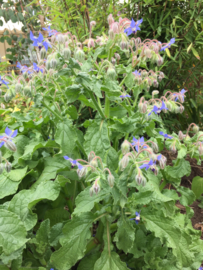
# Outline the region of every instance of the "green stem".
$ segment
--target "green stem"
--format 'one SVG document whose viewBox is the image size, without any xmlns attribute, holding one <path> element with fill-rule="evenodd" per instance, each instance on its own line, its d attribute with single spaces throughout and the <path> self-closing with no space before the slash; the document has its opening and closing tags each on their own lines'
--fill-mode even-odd
<svg viewBox="0 0 203 270">
<path fill-rule="evenodd" d="M 100 115 L 104 120 L 105 118 L 105 116 L 102 110 L 98 104 L 95 98 L 93 93 L 86 88 L 86 89 L 88 92 L 94 104 Z"/>
<path fill-rule="evenodd" d="M 44 106 L 45 107 L 53 114 L 57 117 L 56 118 L 60 119 L 59 120 L 63 121 L 63 118 L 60 116 L 55 112 L 48 106 L 46 105 L 44 101 L 42 101 L 42 103 Z"/>
<path fill-rule="evenodd" d="M 81 151 L 85 157 L 86 159 L 87 157 L 87 155 L 83 147 L 79 141 L 78 139 L 76 142 L 76 143 L 78 147 Z"/>
<path fill-rule="evenodd" d="M 110 246 L 111 242 L 110 229 L 109 222 L 107 219 L 106 221 L 107 231 L 106 229 L 107 233 L 107 238 L 108 244 L 108 248 L 109 258 L 111 255 L 111 247 Z"/>
<path fill-rule="evenodd" d="M 106 118 L 109 118 L 110 112 L 110 101 L 106 96 L 105 98 L 105 108 L 104 113 Z"/>
<path fill-rule="evenodd" d="M 73 206 L 72 201 L 69 197 L 67 200 L 67 205 L 69 210 L 72 215 L 73 212 Z"/>
<path fill-rule="evenodd" d="M 160 186 L 159 188 L 161 192 L 165 186 L 166 186 L 167 182 L 165 179 Z"/>
</svg>

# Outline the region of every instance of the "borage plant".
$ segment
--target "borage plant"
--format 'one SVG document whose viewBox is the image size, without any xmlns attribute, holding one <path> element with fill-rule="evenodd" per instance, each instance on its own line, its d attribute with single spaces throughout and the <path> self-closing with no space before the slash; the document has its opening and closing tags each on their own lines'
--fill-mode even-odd
<svg viewBox="0 0 203 270">
<path fill-rule="evenodd" d="M 184 88 L 181 92 L 167 92 L 159 99 L 157 90 L 149 91 L 151 87 L 156 88 L 165 75 L 159 70 L 164 61 L 159 51 L 166 51 L 175 41 L 175 38 L 163 45 L 157 40 L 142 40 L 133 37 L 141 27 L 142 19 L 136 22 L 125 18 L 116 23 L 110 14 L 108 15 L 109 33 L 93 39 L 92 32 L 95 22 L 91 22 L 89 38 L 82 45 L 70 32 L 63 34 L 47 28 L 49 38 L 45 38 L 40 34 L 36 38 L 32 32 L 31 37 L 39 61 L 30 67 L 18 65 L 22 73 L 18 77 L 13 74 L 2 77 L 5 104 L 2 103 L 1 113 L 5 120 L 1 124 L 3 133 L 5 126 L 10 126 L 1 137 L 2 154 L 8 163 L 12 163 L 12 168 L 0 175 L 1 220 L 0 224 L 1 240 L 1 266 L 5 269 L 51 269 L 60 270 L 75 269 L 82 270 L 173 269 L 197 269 L 202 263 L 202 242 L 199 231 L 193 229 L 190 221 L 194 211 L 188 206 L 196 199 L 194 192 L 180 186 L 181 177 L 190 173 L 190 163 L 184 159 L 187 155 L 194 157 L 200 162 L 203 155 L 202 134 L 194 124 L 194 137 L 190 138 L 188 132 L 168 135 L 161 117 L 162 113 L 182 113 L 185 94 Z M 161 151 L 165 145 L 173 152 L 179 151 L 173 166 L 166 166 L 167 160 Z M 178 199 L 186 208 L 186 215 L 181 214 L 175 204 Z M 173 184 L 174 189 L 164 189 L 167 183 Z M 15 136 L 15 144 L 11 140 Z M 155 70 L 150 69 L 154 64 Z"/>
</svg>

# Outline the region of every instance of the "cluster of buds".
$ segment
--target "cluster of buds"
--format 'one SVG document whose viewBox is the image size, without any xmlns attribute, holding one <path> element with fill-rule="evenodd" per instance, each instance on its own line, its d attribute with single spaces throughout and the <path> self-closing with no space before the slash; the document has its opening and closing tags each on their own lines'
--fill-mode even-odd
<svg viewBox="0 0 203 270">
<path fill-rule="evenodd" d="M 137 139 L 133 137 L 132 143 L 131 143 L 126 140 L 122 143 L 121 148 L 121 149 L 123 156 L 119 163 L 119 167 L 122 172 L 129 164 L 130 164 L 135 173 L 135 180 L 139 186 L 141 184 L 144 186 L 146 183 L 146 179 L 143 173 L 142 169 L 146 170 L 151 169 L 156 176 L 158 174 L 158 170 L 157 163 L 159 163 L 160 169 L 164 169 L 167 160 L 166 157 L 160 154 L 156 154 L 158 151 L 158 147 L 157 143 L 154 142 L 149 140 L 145 142 L 143 137 Z M 132 149 L 132 151 L 129 150 Z M 142 164 L 141 166 L 139 165 Z"/>
<path fill-rule="evenodd" d="M 13 138 L 17 136 L 18 131 L 16 130 L 13 131 L 11 130 L 7 127 L 6 126 L 5 132 L 4 134 L 0 136 L 0 148 L 4 145 L 6 148 L 14 152 L 17 150 L 15 143 L 13 142 Z"/>
<path fill-rule="evenodd" d="M 158 114 L 158 116 L 161 112 L 162 111 L 166 113 L 168 111 L 175 113 L 182 113 L 184 110 L 184 106 L 180 103 L 177 101 L 179 100 L 182 102 L 184 102 L 184 94 L 186 91 L 183 89 L 178 93 L 165 92 L 167 93 L 159 99 L 154 97 L 158 92 L 157 90 L 153 91 L 152 95 L 152 99 L 151 99 L 148 101 L 145 100 L 144 97 L 141 98 L 138 105 L 138 110 L 139 108 L 140 113 L 144 114 L 147 113 L 147 118 L 153 113 Z M 168 93 L 170 93 L 171 94 L 167 97 L 166 97 Z M 185 91 L 184 93 L 183 90 Z"/>
<path fill-rule="evenodd" d="M 109 169 L 104 167 L 103 163 L 100 157 L 96 155 L 93 151 L 91 151 L 88 156 L 88 161 L 87 161 L 80 159 L 74 160 L 68 156 L 64 156 L 64 159 L 68 160 L 71 164 L 72 168 L 77 167 L 77 173 L 80 179 L 81 178 L 86 178 L 89 172 L 90 173 L 94 173 L 96 176 L 93 177 L 92 181 L 95 181 L 90 189 L 90 195 L 97 194 L 100 192 L 101 188 L 101 179 L 106 179 L 106 180 L 111 188 L 115 185 L 114 184 L 115 179 L 113 175 Z M 85 164 L 83 165 L 80 163 L 78 162 L 81 162 Z M 106 175 L 106 171 L 107 173 L 109 175 Z"/>
</svg>

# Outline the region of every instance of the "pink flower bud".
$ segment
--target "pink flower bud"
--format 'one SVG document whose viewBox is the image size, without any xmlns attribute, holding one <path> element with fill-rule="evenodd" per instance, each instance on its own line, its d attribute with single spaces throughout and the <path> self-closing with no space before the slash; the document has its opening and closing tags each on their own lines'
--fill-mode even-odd
<svg viewBox="0 0 203 270">
<path fill-rule="evenodd" d="M 157 65 L 160 66 L 163 64 L 163 59 L 160 55 L 159 57 L 156 62 L 157 62 Z M 161 77 L 160 77 L 161 79 L 163 78 Z"/>
<path fill-rule="evenodd" d="M 118 33 L 119 33 L 119 26 L 117 22 L 114 22 L 111 26 L 111 28 L 115 34 Z"/>
<path fill-rule="evenodd" d="M 158 87 L 159 84 L 157 80 L 154 80 L 153 82 L 153 86 L 156 87 Z"/>
<path fill-rule="evenodd" d="M 199 147 L 198 148 L 199 154 L 200 156 L 203 155 L 203 143 L 200 143 Z"/>
<path fill-rule="evenodd" d="M 91 21 L 90 24 L 91 27 L 96 25 L 96 22 L 95 21 Z"/>
<path fill-rule="evenodd" d="M 120 58 L 120 55 L 117 53 L 115 53 L 115 57 L 119 62 Z"/>
<path fill-rule="evenodd" d="M 79 178 L 81 178 L 85 176 L 86 176 L 87 172 L 87 168 L 85 167 L 81 168 L 83 169 L 77 169 L 77 173 Z"/>
<path fill-rule="evenodd" d="M 116 59 L 112 57 L 111 60 L 112 64 L 115 65 L 116 63 Z"/>
<path fill-rule="evenodd" d="M 183 140 L 185 136 L 182 132 L 183 131 L 179 131 L 178 135 L 179 139 L 179 140 Z"/>
<path fill-rule="evenodd" d="M 94 152 L 90 152 L 88 156 L 88 162 L 91 162 L 94 157 L 96 156 Z"/>
<path fill-rule="evenodd" d="M 164 169 L 166 165 L 167 159 L 166 157 L 162 155 L 160 161 L 159 159 L 159 164 L 161 169 Z"/>
<path fill-rule="evenodd" d="M 108 20 L 108 24 L 110 25 L 115 22 L 114 21 L 112 14 L 110 14 L 107 19 Z"/>
<path fill-rule="evenodd" d="M 175 154 L 177 150 L 176 147 L 175 143 L 173 142 L 170 146 L 169 148 L 172 153 Z"/>
<path fill-rule="evenodd" d="M 123 41 L 121 41 L 120 46 L 122 50 L 126 49 L 127 47 L 127 42 Z"/>
<path fill-rule="evenodd" d="M 51 42 L 54 43 L 55 43 L 56 39 L 56 37 L 57 36 L 53 35 L 51 37 Z"/>
</svg>

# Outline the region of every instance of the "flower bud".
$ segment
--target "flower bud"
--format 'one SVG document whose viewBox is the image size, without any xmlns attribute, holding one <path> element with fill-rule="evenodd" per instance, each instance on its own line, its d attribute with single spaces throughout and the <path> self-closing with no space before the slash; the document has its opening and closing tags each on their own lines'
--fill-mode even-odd
<svg viewBox="0 0 203 270">
<path fill-rule="evenodd" d="M 91 170 L 92 172 L 96 171 L 97 166 L 98 168 L 98 163 L 96 159 L 93 159 L 90 163 L 91 167 L 92 165 Z M 92 168 L 93 167 L 95 168 Z"/>
<path fill-rule="evenodd" d="M 110 25 L 115 22 L 114 21 L 112 14 L 110 14 L 107 19 L 108 20 L 108 24 Z"/>
<path fill-rule="evenodd" d="M 91 187 L 90 190 L 90 196 L 92 197 L 94 193 L 93 187 Z"/>
<path fill-rule="evenodd" d="M 28 74 L 29 73 L 25 72 L 22 74 L 25 80 L 26 79 L 28 78 Z"/>
<path fill-rule="evenodd" d="M 138 172 L 136 176 L 135 175 L 135 180 L 139 186 L 140 185 L 142 184 L 143 186 L 146 184 L 146 180 L 142 173 L 140 169 L 138 167 Z"/>
<path fill-rule="evenodd" d="M 53 67 L 51 67 L 51 63 L 48 59 L 46 62 L 46 66 L 47 70 L 49 70 Z"/>
<path fill-rule="evenodd" d="M 162 155 L 160 161 L 159 159 L 159 164 L 161 169 L 164 169 L 166 165 L 167 159 L 166 157 Z"/>
<path fill-rule="evenodd" d="M 10 98 L 11 100 L 11 95 L 8 93 L 7 92 L 4 96 L 4 98 L 5 102 L 9 102 Z"/>
<path fill-rule="evenodd" d="M 125 155 L 120 161 L 119 164 L 119 169 L 122 171 L 126 168 L 129 162 L 129 157 Z"/>
<path fill-rule="evenodd" d="M 175 143 L 174 142 L 170 145 L 169 150 L 174 154 L 175 154 L 177 150 L 176 147 Z"/>
<path fill-rule="evenodd" d="M 172 109 L 172 105 L 170 101 L 166 101 L 165 103 L 167 108 L 168 108 L 169 111 L 172 111 L 173 107 Z"/>
<path fill-rule="evenodd" d="M 47 55 L 46 49 L 43 47 L 40 51 L 40 57 L 41 59 L 45 59 Z"/>
<path fill-rule="evenodd" d="M 2 102 L 1 104 L 1 108 L 4 109 L 5 109 L 5 106 Z"/>
<path fill-rule="evenodd" d="M 123 155 L 127 154 L 129 152 L 130 148 L 130 146 L 127 140 L 125 140 L 121 145 L 121 150 Z"/>
<path fill-rule="evenodd" d="M 52 68 L 55 69 L 57 65 L 57 60 L 56 59 L 52 59 L 50 62 Z"/>
<path fill-rule="evenodd" d="M 159 91 L 158 90 L 154 90 L 153 92 L 152 90 L 152 96 L 160 94 L 159 93 Z"/>
<path fill-rule="evenodd" d="M 150 59 L 152 56 L 151 51 L 148 47 L 145 51 L 145 53 L 146 57 Z"/>
<path fill-rule="evenodd" d="M 200 156 L 203 155 L 203 143 L 200 143 L 200 145 L 198 147 L 199 154 Z"/>
<path fill-rule="evenodd" d="M 69 60 L 71 56 L 71 50 L 68 48 L 64 48 L 63 51 L 63 55 L 65 60 Z"/>
<path fill-rule="evenodd" d="M 57 40 L 59 44 L 61 44 L 65 43 L 65 40 L 63 35 L 62 34 L 58 34 L 57 36 Z"/>
<path fill-rule="evenodd" d="M 182 132 L 183 131 L 179 131 L 178 135 L 179 139 L 179 140 L 183 140 L 185 136 Z"/>
<path fill-rule="evenodd" d="M 81 178 L 85 176 L 86 176 L 87 172 L 87 168 L 85 167 L 81 168 L 83 169 L 79 169 L 78 167 L 77 171 L 78 177 Z"/>
<path fill-rule="evenodd" d="M 14 152 L 17 150 L 16 145 L 11 141 L 7 140 L 4 145 L 5 145 L 5 147 Z"/>
<path fill-rule="evenodd" d="M 31 92 L 31 90 L 30 86 L 26 85 L 23 90 L 24 91 L 24 95 L 27 96 L 29 96 Z"/>
<path fill-rule="evenodd" d="M 116 72 L 114 68 L 113 67 L 109 67 L 107 71 L 107 77 L 112 80 L 115 80 L 116 76 Z"/>
<path fill-rule="evenodd" d="M 99 180 L 101 178 L 97 178 L 94 183 L 93 186 L 93 190 L 95 194 L 98 194 L 99 193 L 101 188 L 100 189 Z"/>
<path fill-rule="evenodd" d="M 154 80 L 153 82 L 153 86 L 156 87 L 158 87 L 159 84 L 157 80 Z"/>
<path fill-rule="evenodd" d="M 159 150 L 157 143 L 153 143 L 152 145 L 152 149 L 153 149 L 156 154 Z"/>
<path fill-rule="evenodd" d="M 112 64 L 115 65 L 116 63 L 116 59 L 112 57 L 111 60 Z"/>
<path fill-rule="evenodd" d="M 185 141 L 189 141 L 190 140 L 190 136 L 188 135 L 185 136 Z"/>
<path fill-rule="evenodd" d="M 84 50 L 82 50 L 79 48 L 78 48 L 75 54 L 75 58 L 81 63 L 85 60 L 85 53 L 82 51 Z"/>
<path fill-rule="evenodd" d="M 123 41 L 120 43 L 121 50 L 122 49 L 123 50 L 127 48 L 127 42 Z"/>
<path fill-rule="evenodd" d="M 96 22 L 95 21 L 91 21 L 90 24 L 91 28 L 92 27 L 96 25 Z"/>
<path fill-rule="evenodd" d="M 163 58 L 161 56 L 156 60 L 158 61 L 156 61 L 158 66 L 161 66 L 163 63 Z M 163 78 L 161 77 L 160 77 L 161 79 Z"/>
<path fill-rule="evenodd" d="M 5 170 L 9 173 L 11 171 L 12 167 L 11 163 L 7 162 L 6 162 L 5 166 Z"/>
<path fill-rule="evenodd" d="M 115 36 L 115 34 L 113 30 L 111 28 L 109 31 L 109 35 L 110 39 L 112 39 L 113 40 Z"/>
<path fill-rule="evenodd" d="M 93 39 L 91 37 L 88 41 L 88 48 L 95 47 L 95 44 Z"/>
<path fill-rule="evenodd" d="M 200 132 L 199 131 L 199 127 L 196 125 L 193 126 L 193 131 L 196 133 Z"/>
<path fill-rule="evenodd" d="M 0 174 L 2 174 L 4 169 L 4 164 L 1 163 L 0 166 Z"/>
<path fill-rule="evenodd" d="M 120 58 L 120 55 L 117 53 L 115 53 L 115 57 L 119 62 Z"/>
<path fill-rule="evenodd" d="M 19 83 L 18 82 L 15 86 L 15 90 L 17 93 L 21 91 L 22 89 L 22 85 Z"/>
<path fill-rule="evenodd" d="M 150 156 L 150 158 L 154 161 L 158 160 L 157 159 L 157 155 L 153 153 L 148 155 Z"/>
<path fill-rule="evenodd" d="M 94 152 L 90 152 L 88 156 L 88 162 L 91 162 L 94 157 L 95 157 L 95 153 Z"/>
<path fill-rule="evenodd" d="M 64 35 L 64 38 L 65 46 L 67 46 L 69 39 L 68 35 Z"/>
<path fill-rule="evenodd" d="M 55 43 L 56 39 L 56 37 L 57 36 L 53 35 L 51 37 L 51 42 L 54 43 Z"/>
<path fill-rule="evenodd" d="M 111 174 L 109 174 L 108 177 L 108 182 L 110 187 L 112 188 L 114 185 L 114 181 L 115 179 L 113 175 Z"/>
<path fill-rule="evenodd" d="M 119 33 L 119 26 L 117 22 L 114 22 L 111 27 L 111 28 L 115 34 L 118 33 Z"/>
<path fill-rule="evenodd" d="M 184 110 L 184 106 L 180 106 L 179 109 L 179 113 L 181 113 L 182 114 Z"/>
</svg>

